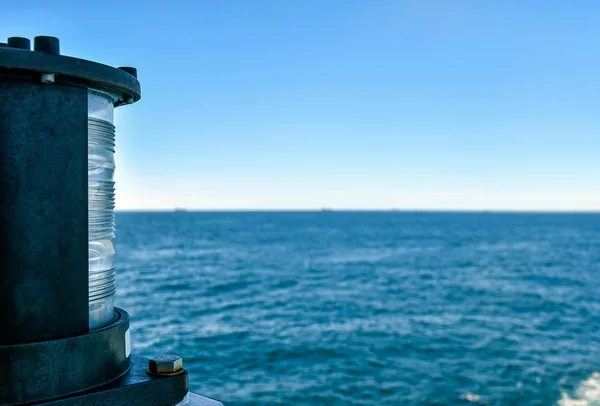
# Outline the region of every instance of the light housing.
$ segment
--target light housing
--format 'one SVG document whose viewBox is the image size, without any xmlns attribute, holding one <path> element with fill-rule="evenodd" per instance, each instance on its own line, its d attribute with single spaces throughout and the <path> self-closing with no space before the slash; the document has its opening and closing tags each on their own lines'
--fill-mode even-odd
<svg viewBox="0 0 600 406">
<path fill-rule="evenodd" d="M 114 307 L 114 136 L 113 107 L 136 102 L 141 96 L 136 68 L 116 68 L 81 59 L 61 56 L 58 38 L 41 36 L 34 39 L 34 52 L 28 38 L 10 37 L 7 44 L 0 42 L 0 248 L 0 405 L 49 404 L 53 406 L 107 405 L 122 406 L 168 406 L 178 404 L 222 406 L 219 402 L 188 393 L 188 373 L 179 363 L 176 371 L 148 371 L 150 360 L 130 353 L 129 317 L 126 311 Z"/>
<path fill-rule="evenodd" d="M 114 260 L 115 256 L 114 240 L 115 236 L 114 201 L 114 179 L 115 163 L 114 159 L 115 145 L 115 128 L 113 124 L 115 95 L 89 90 L 88 95 L 88 192 L 89 250 L 89 328 L 93 329 L 110 323 L 114 318 L 115 270 Z"/>
</svg>

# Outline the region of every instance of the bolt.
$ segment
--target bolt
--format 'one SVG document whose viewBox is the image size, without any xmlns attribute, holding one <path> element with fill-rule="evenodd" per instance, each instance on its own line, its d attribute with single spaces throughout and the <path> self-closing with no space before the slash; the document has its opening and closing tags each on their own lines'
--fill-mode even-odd
<svg viewBox="0 0 600 406">
<path fill-rule="evenodd" d="M 60 43 L 58 38 L 49 36 L 38 36 L 34 38 L 34 50 L 39 52 L 43 52 L 56 55 L 60 55 Z"/>
<path fill-rule="evenodd" d="M 7 41 L 8 48 L 9 47 L 18 49 L 29 50 L 31 49 L 31 43 L 29 39 L 28 38 L 20 37 L 9 37 Z"/>
<path fill-rule="evenodd" d="M 41 82 L 44 83 L 54 83 L 55 79 L 55 75 L 52 73 L 42 73 L 40 77 Z"/>
<path fill-rule="evenodd" d="M 176 355 L 158 355 L 160 356 L 153 357 L 149 359 L 148 368 L 148 372 L 153 375 L 170 375 L 179 373 L 183 371 L 183 363 L 182 358 Z"/>
</svg>

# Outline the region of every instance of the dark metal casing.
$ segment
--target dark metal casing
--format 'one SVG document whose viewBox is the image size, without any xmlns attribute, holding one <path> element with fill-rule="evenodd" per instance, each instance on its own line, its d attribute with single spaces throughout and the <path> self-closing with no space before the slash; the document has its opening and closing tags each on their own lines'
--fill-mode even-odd
<svg viewBox="0 0 600 406">
<path fill-rule="evenodd" d="M 87 90 L 75 87 L 48 85 L 0 76 L 0 317 L 3 327 L 0 331 L 0 345 L 25 343 L 62 338 L 85 333 L 88 329 L 88 276 L 87 149 Z"/>
</svg>

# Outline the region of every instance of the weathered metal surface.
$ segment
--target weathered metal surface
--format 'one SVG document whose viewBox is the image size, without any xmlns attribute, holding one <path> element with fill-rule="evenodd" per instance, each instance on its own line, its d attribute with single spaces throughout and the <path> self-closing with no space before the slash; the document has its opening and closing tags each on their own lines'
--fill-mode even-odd
<svg viewBox="0 0 600 406">
<path fill-rule="evenodd" d="M 0 345 L 17 344 L 57 339 L 86 333 L 88 329 L 88 295 L 87 122 L 87 90 L 75 87 L 41 84 L 0 76 L 0 321 Z M 26 53 L 31 51 L 11 50 Z"/>
<path fill-rule="evenodd" d="M 124 310 L 116 309 L 119 315 L 118 320 L 106 327 L 94 330 L 89 333 L 64 339 L 17 345 L 0 346 L 0 404 L 5 405 L 28 403 L 35 403 L 81 392 L 104 385 L 117 379 L 128 371 L 130 364 L 130 357 L 127 351 L 126 335 L 129 328 L 129 316 Z"/>
<path fill-rule="evenodd" d="M 187 372 L 175 376 L 165 377 L 157 377 L 146 374 L 148 359 L 131 355 L 131 367 L 128 373 L 113 383 L 83 394 L 50 402 L 43 404 L 50 406 L 85 406 L 96 405 L 127 406 L 167 406 L 174 405 L 182 401 L 188 392 L 188 377 Z"/>
</svg>

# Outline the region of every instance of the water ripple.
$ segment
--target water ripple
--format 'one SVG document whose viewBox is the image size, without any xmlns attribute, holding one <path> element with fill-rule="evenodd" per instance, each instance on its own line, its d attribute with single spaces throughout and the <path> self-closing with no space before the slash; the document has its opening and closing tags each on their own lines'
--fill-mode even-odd
<svg viewBox="0 0 600 406">
<path fill-rule="evenodd" d="M 597 321 L 600 316 L 600 215 L 567 215 L 420 213 L 297 213 L 118 213 L 117 262 L 117 304 L 132 315 L 132 351 L 146 356 L 158 353 L 177 353 L 184 357 L 192 389 L 235 405 L 393 405 L 408 404 L 455 405 L 468 404 L 507 405 L 600 405 L 600 344 L 597 339 Z"/>
</svg>

